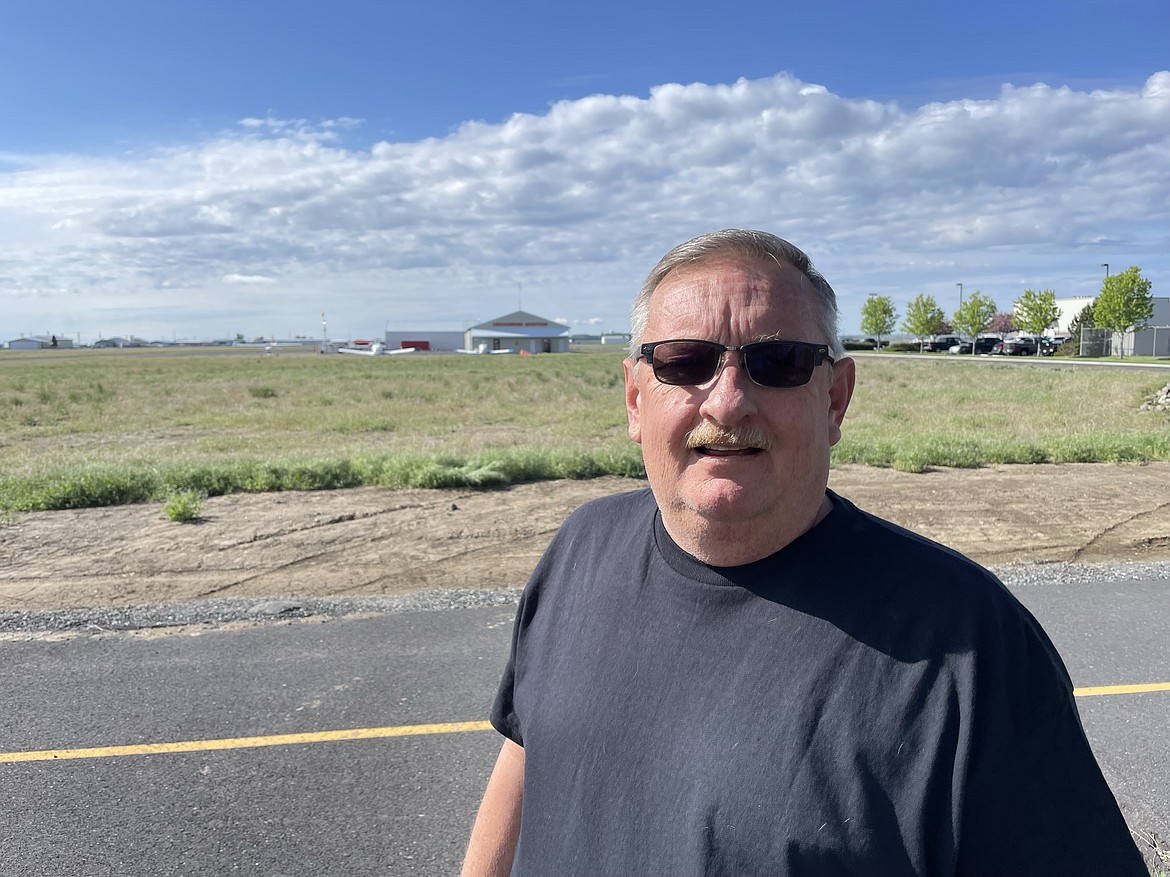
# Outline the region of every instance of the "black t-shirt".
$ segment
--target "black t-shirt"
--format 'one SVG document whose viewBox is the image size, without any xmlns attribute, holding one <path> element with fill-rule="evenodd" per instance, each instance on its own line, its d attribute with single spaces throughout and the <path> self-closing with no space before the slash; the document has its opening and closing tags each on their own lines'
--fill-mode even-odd
<svg viewBox="0 0 1170 877">
<path fill-rule="evenodd" d="M 990 573 L 956 553 L 865 513 L 831 493 L 834 509 L 820 524 L 776 554 L 749 565 L 722 569 L 702 564 L 672 543 L 648 490 L 596 500 L 569 516 L 534 572 L 518 609 L 511 654 L 492 714 L 494 727 L 525 748 L 524 802 L 513 875 L 876 875 L 1147 875 L 1081 729 L 1067 672 L 1040 626 Z"/>
</svg>

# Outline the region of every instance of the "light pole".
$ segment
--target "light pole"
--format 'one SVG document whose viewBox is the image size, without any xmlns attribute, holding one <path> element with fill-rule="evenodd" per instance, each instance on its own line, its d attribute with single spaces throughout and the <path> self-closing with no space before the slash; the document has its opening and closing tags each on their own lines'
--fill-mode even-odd
<svg viewBox="0 0 1170 877">
<path fill-rule="evenodd" d="M 1109 263 L 1100 263 L 1101 267 L 1105 268 L 1105 280 L 1107 281 L 1109 277 Z M 1082 337 L 1081 342 L 1082 352 L 1084 348 L 1084 343 L 1083 339 L 1085 328 L 1083 325 L 1081 328 L 1081 335 Z M 1103 285 L 1102 291 L 1104 291 L 1104 287 Z"/>
<path fill-rule="evenodd" d="M 959 290 L 960 300 L 960 307 L 962 307 L 964 302 L 963 289 L 963 283 L 955 283 Z"/>
</svg>

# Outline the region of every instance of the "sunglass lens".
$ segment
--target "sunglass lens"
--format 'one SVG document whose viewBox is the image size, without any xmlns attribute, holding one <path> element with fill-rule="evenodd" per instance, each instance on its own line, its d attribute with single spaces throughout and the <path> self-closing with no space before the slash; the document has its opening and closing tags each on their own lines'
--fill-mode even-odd
<svg viewBox="0 0 1170 877">
<path fill-rule="evenodd" d="M 754 381 L 764 386 L 773 387 L 795 387 L 804 385 L 810 380 L 814 370 L 816 352 L 814 348 L 782 341 L 757 343 L 745 351 L 747 371 Z"/>
<path fill-rule="evenodd" d="M 698 385 L 704 383 L 711 378 L 715 371 L 722 351 L 719 346 L 710 343 L 693 341 L 661 343 L 654 348 L 652 365 L 656 378 L 663 383 L 679 385 Z"/>
</svg>

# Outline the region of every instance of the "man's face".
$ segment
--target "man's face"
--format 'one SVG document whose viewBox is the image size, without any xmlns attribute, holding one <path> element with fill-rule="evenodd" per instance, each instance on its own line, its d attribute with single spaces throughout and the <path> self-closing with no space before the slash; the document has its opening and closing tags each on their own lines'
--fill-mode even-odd
<svg viewBox="0 0 1170 877">
<path fill-rule="evenodd" d="M 840 439 L 840 426 L 852 392 L 854 374 L 852 359 L 818 365 L 808 385 L 794 388 L 772 388 L 755 385 L 742 367 L 737 352 L 729 352 L 717 376 L 702 386 L 675 386 L 658 382 L 649 363 L 625 361 L 629 435 L 642 446 L 647 475 L 671 536 L 694 554 L 697 542 L 733 532 L 742 545 L 772 546 L 758 557 L 779 549 L 813 525 L 824 502 L 830 448 Z M 769 338 L 828 343 L 818 321 L 814 292 L 808 280 L 792 266 L 730 257 L 675 270 L 658 286 L 651 299 L 644 343 L 672 339 L 704 339 L 732 346 Z M 707 446 L 688 447 L 688 433 L 703 426 L 741 432 L 740 441 L 721 440 Z M 756 438 L 748 442 L 742 430 L 756 430 Z"/>
</svg>

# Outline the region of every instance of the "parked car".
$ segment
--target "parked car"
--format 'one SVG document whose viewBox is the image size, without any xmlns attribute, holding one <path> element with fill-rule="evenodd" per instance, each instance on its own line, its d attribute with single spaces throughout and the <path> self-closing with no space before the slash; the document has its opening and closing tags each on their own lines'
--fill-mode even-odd
<svg viewBox="0 0 1170 877">
<path fill-rule="evenodd" d="M 1025 355 L 1034 356 L 1037 352 L 1037 345 L 1035 339 L 1022 337 L 1020 338 L 1008 340 L 1003 342 L 1002 353 L 1006 355 L 1017 355 L 1021 356 Z"/>
<path fill-rule="evenodd" d="M 974 352 L 977 354 L 988 354 L 993 352 L 993 348 L 999 343 L 999 339 L 991 337 L 981 337 L 974 340 Z M 972 342 L 967 341 L 963 341 L 950 347 L 947 352 L 951 354 L 971 354 L 972 350 Z"/>
<path fill-rule="evenodd" d="M 879 350 L 879 342 L 873 338 L 866 338 L 864 343 L 876 350 Z M 888 339 L 883 339 L 880 343 L 880 348 L 884 348 L 889 346 L 890 342 Z"/>
<path fill-rule="evenodd" d="M 938 336 L 925 344 L 924 350 L 928 352 L 944 352 L 948 351 L 950 347 L 961 343 L 961 339 L 953 335 Z"/>
</svg>

